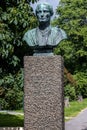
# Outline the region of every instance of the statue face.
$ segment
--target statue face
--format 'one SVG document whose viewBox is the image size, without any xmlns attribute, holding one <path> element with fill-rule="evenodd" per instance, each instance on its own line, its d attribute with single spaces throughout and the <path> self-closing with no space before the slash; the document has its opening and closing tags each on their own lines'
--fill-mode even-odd
<svg viewBox="0 0 87 130">
<path fill-rule="evenodd" d="M 40 23 L 41 22 L 46 22 L 50 21 L 51 15 L 49 10 L 46 5 L 44 5 L 42 4 L 39 8 L 37 12 L 37 17 Z"/>
</svg>

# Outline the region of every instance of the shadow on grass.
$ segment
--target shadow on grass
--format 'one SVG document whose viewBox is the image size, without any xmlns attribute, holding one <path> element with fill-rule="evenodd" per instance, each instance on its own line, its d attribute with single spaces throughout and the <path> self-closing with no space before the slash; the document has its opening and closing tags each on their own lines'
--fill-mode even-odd
<svg viewBox="0 0 87 130">
<path fill-rule="evenodd" d="M 2 113 L 4 114 L 0 113 L 0 127 L 20 127 L 18 126 L 23 127 L 24 125 L 24 116 L 18 115 L 14 115 L 6 114 Z"/>
</svg>

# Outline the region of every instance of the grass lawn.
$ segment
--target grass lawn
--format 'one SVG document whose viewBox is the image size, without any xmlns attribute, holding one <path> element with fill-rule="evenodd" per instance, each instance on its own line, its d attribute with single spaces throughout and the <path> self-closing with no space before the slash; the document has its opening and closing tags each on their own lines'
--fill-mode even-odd
<svg viewBox="0 0 87 130">
<path fill-rule="evenodd" d="M 70 102 L 70 106 L 65 108 L 65 117 L 72 117 L 76 116 L 79 112 L 82 112 L 80 111 L 86 108 L 87 108 L 87 99 L 83 99 L 83 101 L 82 102 L 78 102 L 76 101 Z"/>
<path fill-rule="evenodd" d="M 12 115 L 4 113 L 0 113 L 0 127 L 19 127 L 17 126 L 23 127 L 24 125 L 24 116 L 20 115 Z"/>
</svg>

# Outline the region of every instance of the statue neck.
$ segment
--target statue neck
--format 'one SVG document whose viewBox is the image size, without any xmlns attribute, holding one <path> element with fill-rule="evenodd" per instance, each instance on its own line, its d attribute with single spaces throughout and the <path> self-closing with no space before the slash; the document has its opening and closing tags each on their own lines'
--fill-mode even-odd
<svg viewBox="0 0 87 130">
<path fill-rule="evenodd" d="M 50 26 L 50 22 L 46 22 L 45 24 L 45 22 L 41 22 L 40 24 L 39 22 L 39 28 L 40 30 L 44 30 Z"/>
</svg>

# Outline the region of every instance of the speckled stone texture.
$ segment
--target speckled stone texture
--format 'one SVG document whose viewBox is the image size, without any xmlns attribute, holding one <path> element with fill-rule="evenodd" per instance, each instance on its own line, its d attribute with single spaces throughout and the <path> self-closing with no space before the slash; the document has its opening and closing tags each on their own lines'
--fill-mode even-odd
<svg viewBox="0 0 87 130">
<path fill-rule="evenodd" d="M 24 59 L 24 116 L 24 130 L 64 130 L 64 109 L 63 111 L 64 106 L 64 102 L 63 87 L 63 61 L 61 56 L 25 56 Z"/>
</svg>

